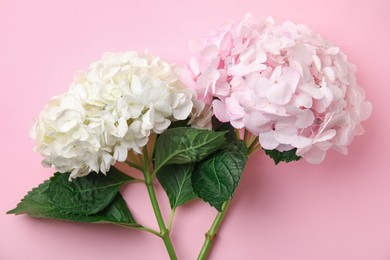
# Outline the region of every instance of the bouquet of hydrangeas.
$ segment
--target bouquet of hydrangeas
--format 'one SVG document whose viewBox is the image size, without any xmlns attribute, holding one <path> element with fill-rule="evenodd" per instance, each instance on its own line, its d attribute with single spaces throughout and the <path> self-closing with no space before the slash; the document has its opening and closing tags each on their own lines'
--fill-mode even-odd
<svg viewBox="0 0 390 260">
<path fill-rule="evenodd" d="M 311 163 L 321 163 L 330 148 L 345 154 L 354 136 L 364 133 L 361 123 L 369 117 L 372 107 L 370 102 L 366 101 L 363 89 L 358 86 L 355 76 L 355 68 L 340 50 L 304 25 L 287 22 L 276 22 L 273 18 L 257 19 L 248 14 L 238 23 L 223 26 L 200 42 L 190 44 L 193 55 L 186 67 L 176 67 L 149 54 L 133 52 L 105 54 L 101 60 L 91 64 L 88 72 L 77 72 L 68 92 L 52 98 L 41 113 L 32 130 L 32 135 L 37 144 L 35 149 L 45 157 L 42 164 L 47 167 L 55 167 L 58 173 L 28 193 L 10 214 L 27 214 L 34 217 L 93 223 L 109 223 L 152 233 L 163 240 L 171 259 L 177 258 L 169 236 L 176 208 L 198 197 L 218 210 L 198 259 L 206 259 L 231 201 L 249 156 L 257 151 L 264 152 L 277 163 L 303 159 Z M 139 224 L 133 217 L 119 191 L 123 185 L 140 181 L 146 186 L 159 228 L 155 230 Z M 169 223 L 165 223 L 154 190 L 157 180 L 166 192 L 172 209 Z M 129 172 L 121 172 L 121 163 L 141 172 L 144 178 L 136 178 Z"/>
</svg>

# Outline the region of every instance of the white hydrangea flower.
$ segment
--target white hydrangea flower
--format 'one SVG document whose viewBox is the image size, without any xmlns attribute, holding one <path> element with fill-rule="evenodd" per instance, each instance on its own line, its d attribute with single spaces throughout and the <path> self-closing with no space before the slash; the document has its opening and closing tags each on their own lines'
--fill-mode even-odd
<svg viewBox="0 0 390 260">
<path fill-rule="evenodd" d="M 169 64 L 146 53 L 127 52 L 125 53 L 111 53 L 104 55 L 102 59 L 90 65 L 89 71 L 77 73 L 69 91 L 63 95 L 52 98 L 40 115 L 32 131 L 32 136 L 37 142 L 36 150 L 44 156 L 43 164 L 50 167 L 54 167 L 60 172 L 71 172 L 70 179 L 86 175 L 92 171 L 106 173 L 116 161 L 125 161 L 130 149 L 137 153 L 141 153 L 141 148 L 147 144 L 149 135 L 153 133 L 159 134 L 166 130 L 172 121 L 186 119 L 193 109 L 192 92 L 181 84 L 173 67 Z"/>
</svg>

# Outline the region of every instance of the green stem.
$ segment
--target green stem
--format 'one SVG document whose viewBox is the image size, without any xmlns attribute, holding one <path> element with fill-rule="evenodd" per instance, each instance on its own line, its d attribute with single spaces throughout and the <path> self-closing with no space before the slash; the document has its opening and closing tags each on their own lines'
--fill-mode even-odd
<svg viewBox="0 0 390 260">
<path fill-rule="evenodd" d="M 247 145 L 248 142 L 248 139 L 249 133 L 247 129 L 245 129 L 244 132 L 244 141 Z"/>
<path fill-rule="evenodd" d="M 231 202 L 232 198 L 223 203 L 222 207 L 222 211 L 218 213 L 210 229 L 206 234 L 205 237 L 205 241 L 199 254 L 197 259 L 199 260 L 203 260 L 207 259 L 211 249 L 217 233 L 228 210 Z M 260 145 L 257 145 L 258 141 L 258 137 L 251 141 L 253 142 L 246 145 L 248 146 L 249 144 L 248 151 L 248 156 L 255 152 L 256 150 L 260 148 Z M 236 129 L 236 133 L 237 135 L 237 131 Z"/>
<path fill-rule="evenodd" d="M 210 229 L 205 235 L 205 241 L 202 248 L 200 253 L 197 259 L 200 260 L 206 260 L 209 254 L 217 233 L 228 210 L 229 206 L 231 202 L 231 198 L 225 202 L 224 203 L 222 207 L 222 211 L 218 213 Z"/>
<path fill-rule="evenodd" d="M 235 134 L 237 139 L 241 139 L 240 134 L 240 130 L 239 129 L 235 129 Z"/>
<path fill-rule="evenodd" d="M 171 211 L 169 222 L 168 226 L 168 230 L 171 231 L 172 227 L 172 225 L 176 209 L 177 208 L 173 208 Z"/>
<path fill-rule="evenodd" d="M 164 221 L 157 199 L 154 189 L 153 184 L 153 172 L 151 175 L 150 171 L 151 163 L 154 150 L 155 136 L 153 136 L 152 141 L 151 148 L 148 152 L 148 147 L 144 146 L 142 154 L 129 154 L 127 160 L 124 162 L 131 167 L 135 168 L 143 172 L 144 180 L 135 178 L 133 181 L 136 182 L 141 182 L 145 183 L 147 188 L 151 203 L 161 232 L 158 232 L 150 228 L 142 226 L 122 224 L 117 224 L 117 225 L 133 229 L 146 231 L 162 238 L 163 240 L 171 260 L 177 260 L 177 257 L 169 236 L 169 229 L 166 228 Z M 171 227 L 173 216 L 171 216 L 170 223 Z"/>
<path fill-rule="evenodd" d="M 171 260 L 176 260 L 177 258 L 172 244 L 169 236 L 169 232 L 165 225 L 157 200 L 152 181 L 149 175 L 149 171 L 147 169 L 145 172 L 145 180 L 147 188 L 152 205 L 155 214 L 160 230 L 160 236 L 163 240 Z"/>
<path fill-rule="evenodd" d="M 130 182 L 139 182 L 144 183 L 146 182 L 142 179 L 134 178 L 133 176 L 133 180 Z"/>
<path fill-rule="evenodd" d="M 259 140 L 258 137 L 256 138 L 250 143 L 249 142 L 248 149 L 248 153 L 251 154 L 256 151 L 257 151 L 258 148 L 260 148 Z"/>
<path fill-rule="evenodd" d="M 150 163 L 147 151 L 146 153 L 144 148 L 144 169 L 143 173 L 144 173 L 145 182 L 151 202 L 160 230 L 160 236 L 163 240 L 171 260 L 177 260 L 177 257 L 169 236 L 169 231 L 166 227 L 164 221 L 157 199 L 154 189 L 153 184 L 153 180 L 151 177 L 149 169 L 150 165 Z"/>
<path fill-rule="evenodd" d="M 129 156 L 128 160 L 124 161 L 125 163 L 131 167 L 135 168 L 136 169 L 137 169 L 142 172 L 143 170 L 141 166 L 137 163 L 129 160 L 130 158 Z"/>
<path fill-rule="evenodd" d="M 132 229 L 145 231 L 153 234 L 159 237 L 161 237 L 160 233 L 150 228 L 142 226 L 138 226 L 125 224 L 115 224 L 118 226 L 124 227 Z"/>
</svg>

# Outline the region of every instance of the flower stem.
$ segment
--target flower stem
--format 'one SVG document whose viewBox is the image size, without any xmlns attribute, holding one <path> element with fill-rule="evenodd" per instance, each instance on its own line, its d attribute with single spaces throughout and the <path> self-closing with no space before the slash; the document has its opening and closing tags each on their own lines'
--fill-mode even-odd
<svg viewBox="0 0 390 260">
<path fill-rule="evenodd" d="M 247 145 L 248 141 L 248 138 L 249 134 L 248 130 L 245 129 L 244 132 L 244 141 Z"/>
<path fill-rule="evenodd" d="M 150 162 L 147 150 L 147 148 L 145 148 L 143 152 L 144 158 L 144 167 L 143 171 L 145 180 L 145 182 L 147 189 L 151 202 L 158 224 L 160 231 L 159 235 L 163 240 L 171 260 L 177 260 L 177 257 L 169 236 L 169 231 L 165 225 L 164 221 L 157 199 L 153 185 L 153 179 L 150 173 Z"/>
<path fill-rule="evenodd" d="M 199 254 L 197 259 L 199 260 L 203 260 L 207 259 L 218 231 L 227 212 L 229 208 L 232 198 L 223 203 L 222 207 L 222 211 L 218 213 L 211 227 L 207 233 L 205 235 L 205 241 Z M 261 146 L 256 144 L 258 143 L 258 138 L 253 138 L 253 136 L 252 135 L 249 139 L 247 135 L 246 139 L 247 143 L 246 144 L 248 148 L 248 156 L 258 150 Z M 244 136 L 245 134 L 247 130 L 245 130 Z M 237 130 L 236 133 L 237 135 Z"/>
<path fill-rule="evenodd" d="M 141 167 L 138 165 L 130 161 L 126 161 L 123 163 L 125 163 L 131 167 L 132 167 L 141 171 L 142 171 L 142 167 Z"/>
<path fill-rule="evenodd" d="M 160 230 L 160 236 L 163 240 L 171 260 L 176 260 L 177 258 L 172 244 L 169 235 L 169 231 L 166 227 L 160 210 L 156 196 L 153 185 L 153 180 L 150 178 L 148 170 L 145 170 L 145 180 L 148 192 L 152 205 L 155 214 Z"/>
<path fill-rule="evenodd" d="M 173 208 L 171 211 L 169 222 L 168 226 L 168 230 L 171 231 L 174 217 L 176 209 L 177 208 Z"/>
<path fill-rule="evenodd" d="M 150 228 L 142 226 L 131 225 L 127 224 L 115 224 L 115 225 L 128 228 L 132 229 L 145 231 L 155 235 L 159 237 L 161 237 L 160 233 Z"/>
<path fill-rule="evenodd" d="M 225 202 L 224 203 L 222 207 L 222 211 L 218 213 L 210 229 L 205 235 L 205 241 L 202 248 L 200 253 L 197 259 L 200 260 L 206 260 L 209 254 L 217 233 L 228 210 L 229 206 L 231 202 L 231 198 Z"/>
</svg>

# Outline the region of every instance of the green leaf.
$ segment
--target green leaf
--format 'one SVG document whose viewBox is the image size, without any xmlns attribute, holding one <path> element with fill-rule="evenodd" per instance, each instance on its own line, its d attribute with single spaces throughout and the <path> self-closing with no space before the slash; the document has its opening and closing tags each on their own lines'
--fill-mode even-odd
<svg viewBox="0 0 390 260">
<path fill-rule="evenodd" d="M 197 165 L 192 175 L 192 183 L 193 189 L 196 195 L 220 211 L 222 210 L 222 204 L 232 197 L 240 179 L 248 158 L 248 151 L 244 142 L 240 140 L 235 143 L 229 143 L 222 149 L 216 152 L 211 156 Z"/>
<path fill-rule="evenodd" d="M 139 226 L 136 222 L 129 210 L 127 206 L 125 201 L 120 193 L 118 192 L 114 199 L 108 206 L 108 207 L 94 215 L 85 217 L 93 217 L 97 218 L 95 222 L 103 222 L 128 224 L 132 224 L 138 226 Z"/>
<path fill-rule="evenodd" d="M 7 212 L 7 214 L 13 214 L 17 215 L 22 214 L 29 214 L 30 216 L 40 218 L 45 216 L 47 212 L 51 212 L 53 209 L 53 205 L 49 202 L 49 198 L 47 194 L 50 183 L 50 179 L 41 184 L 37 187 L 32 189 L 18 204 L 16 208 Z"/>
<path fill-rule="evenodd" d="M 186 120 L 181 120 L 172 122 L 169 126 L 168 128 L 171 129 L 171 128 L 186 127 L 190 127 L 192 126 L 188 125 L 189 119 L 184 119 Z"/>
<path fill-rule="evenodd" d="M 71 181 L 68 180 L 70 174 L 65 174 L 57 173 L 50 179 L 51 183 L 48 192 L 49 200 L 56 205 L 56 208 L 62 212 L 80 215 L 92 215 L 106 208 L 114 198 L 122 185 L 135 179 L 120 172 L 116 168 L 112 167 L 106 175 L 99 173 L 91 173 L 85 177 L 77 178 Z"/>
<path fill-rule="evenodd" d="M 87 216 L 65 213 L 56 208 L 56 205 L 50 201 L 49 190 L 51 184 L 51 180 L 47 180 L 42 184 L 28 193 L 17 206 L 16 208 L 7 212 L 7 214 L 16 214 L 14 215 L 26 214 L 36 218 L 43 218 L 65 220 L 77 222 L 98 223 L 103 223 L 124 224 L 134 226 L 139 226 L 135 221 L 120 193 L 117 193 L 115 197 L 105 209 L 96 214 Z"/>
<path fill-rule="evenodd" d="M 225 141 L 225 132 L 217 132 L 185 127 L 181 127 L 177 128 L 169 129 L 160 135 L 156 142 L 155 155 L 155 170 L 157 173 L 162 166 L 170 164 L 182 164 L 200 161 L 224 145 Z"/>
<path fill-rule="evenodd" d="M 265 153 L 274 160 L 275 165 L 276 165 L 281 162 L 285 162 L 287 163 L 293 161 L 297 161 L 302 158 L 301 157 L 296 155 L 296 150 L 297 150 L 296 148 L 288 151 L 281 152 L 277 150 L 265 150 L 264 148 Z"/>
<path fill-rule="evenodd" d="M 191 177 L 194 166 L 193 162 L 188 164 L 175 164 L 167 165 L 161 168 L 157 175 L 159 181 L 166 192 L 169 198 L 171 208 L 175 208 L 197 197 L 196 196 L 192 189 L 191 182 Z"/>
<path fill-rule="evenodd" d="M 227 142 L 233 142 L 237 141 L 235 130 L 235 129 L 229 122 L 225 123 L 220 122 L 214 115 L 212 118 L 212 129 L 218 132 L 223 131 L 225 131 L 226 132 L 225 137 L 226 135 Z"/>
</svg>

